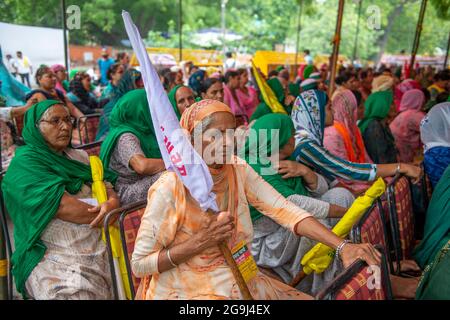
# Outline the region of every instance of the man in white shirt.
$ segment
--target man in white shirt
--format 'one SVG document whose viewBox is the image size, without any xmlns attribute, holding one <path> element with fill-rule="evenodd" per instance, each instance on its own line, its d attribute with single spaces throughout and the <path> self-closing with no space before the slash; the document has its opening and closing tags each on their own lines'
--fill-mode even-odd
<svg viewBox="0 0 450 320">
<path fill-rule="evenodd" d="M 227 58 L 225 62 L 224 67 L 225 71 L 229 70 L 230 69 L 236 69 L 236 61 L 233 57 L 231 52 L 227 52 L 226 54 L 226 58 Z"/>
<path fill-rule="evenodd" d="M 313 59 L 311 55 L 310 56 L 310 52 L 307 48 L 305 51 L 304 49 L 304 56 L 305 62 L 309 65 L 313 65 Z"/>
<path fill-rule="evenodd" d="M 17 69 L 15 66 L 15 59 L 9 54 L 7 54 L 6 57 L 6 65 L 7 69 L 11 75 L 15 78 L 16 78 L 17 74 L 18 74 Z"/>
<path fill-rule="evenodd" d="M 31 88 L 29 77 L 33 72 L 32 70 L 32 66 L 31 62 L 28 57 L 24 56 L 21 51 L 17 51 L 17 58 L 15 62 L 15 66 L 17 69 L 19 75 L 20 75 L 22 83 L 25 84 L 25 79 L 27 83 L 27 86 Z"/>
</svg>

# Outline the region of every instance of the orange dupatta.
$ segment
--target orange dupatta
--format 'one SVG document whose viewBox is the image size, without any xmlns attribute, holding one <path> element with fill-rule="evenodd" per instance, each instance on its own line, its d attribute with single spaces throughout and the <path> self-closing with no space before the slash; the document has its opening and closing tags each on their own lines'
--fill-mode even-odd
<svg viewBox="0 0 450 320">
<path fill-rule="evenodd" d="M 358 150 L 358 156 L 356 156 L 352 141 L 350 135 L 345 127 L 342 123 L 335 121 L 334 126 L 339 133 L 342 137 L 344 141 L 345 148 L 350 162 L 365 163 L 365 149 L 363 141 L 361 134 L 359 130 L 355 130 L 356 146 Z"/>
</svg>

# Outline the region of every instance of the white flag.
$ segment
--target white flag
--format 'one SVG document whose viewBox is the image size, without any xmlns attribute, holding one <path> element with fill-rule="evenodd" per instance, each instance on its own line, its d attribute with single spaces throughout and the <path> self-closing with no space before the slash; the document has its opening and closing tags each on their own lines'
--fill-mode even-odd
<svg viewBox="0 0 450 320">
<path fill-rule="evenodd" d="M 193 147 L 188 137 L 183 133 L 176 115 L 165 91 L 161 83 L 155 68 L 150 60 L 138 29 L 134 24 L 128 12 L 122 10 L 122 15 L 127 33 L 133 49 L 139 62 L 153 124 L 159 146 L 166 168 L 175 172 L 181 179 L 184 185 L 190 192 L 193 198 L 197 200 L 201 208 L 205 211 L 209 208 L 215 211 L 219 211 L 215 199 L 215 195 L 212 191 L 213 181 L 208 168 L 203 160 Z"/>
</svg>

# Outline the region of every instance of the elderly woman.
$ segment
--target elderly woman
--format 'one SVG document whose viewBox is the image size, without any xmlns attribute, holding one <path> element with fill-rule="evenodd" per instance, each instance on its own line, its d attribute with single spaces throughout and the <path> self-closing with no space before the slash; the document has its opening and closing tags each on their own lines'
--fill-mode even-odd
<svg viewBox="0 0 450 320">
<path fill-rule="evenodd" d="M 229 129 L 235 129 L 235 118 L 230 108 L 222 103 L 212 100 L 205 100 L 192 105 L 182 116 L 181 125 L 191 135 L 192 141 L 198 137 L 202 143 L 201 150 L 198 150 L 209 167 L 214 183 L 213 189 L 219 209 L 223 212 L 217 215 L 211 216 L 203 212 L 184 186 L 180 178 L 173 172 L 166 172 L 149 190 L 147 207 L 143 216 L 131 262 L 134 274 L 139 277 L 146 277 L 141 288 L 144 299 L 241 299 L 242 297 L 232 273 L 217 245 L 225 241 L 231 249 L 240 243 L 246 243 L 250 250 L 253 232 L 249 209 L 250 205 L 297 235 L 306 236 L 336 248 L 345 242 L 332 233 L 309 214 L 288 201 L 265 181 L 243 161 L 233 156 L 234 144 L 234 136 L 229 134 L 213 140 L 204 133 L 203 129 L 214 129 L 224 133 Z M 256 299 L 307 299 L 311 297 L 259 272 L 247 282 L 251 294 Z M 348 265 L 359 258 L 377 265 L 380 257 L 371 245 L 346 243 L 340 252 L 344 264 Z"/>
<path fill-rule="evenodd" d="M 38 68 L 35 75 L 36 81 L 40 88 L 33 90 L 26 95 L 26 100 L 31 102 L 32 104 L 49 99 L 50 100 L 57 100 L 68 107 L 70 113 L 74 118 L 78 119 L 84 115 L 68 98 L 64 93 L 56 88 L 57 78 L 55 74 L 52 69 L 44 65 Z M 72 139 L 72 143 L 77 144 L 81 143 L 81 138 L 79 135 L 77 130 L 74 130 Z M 81 129 L 83 129 L 84 124 L 82 121 L 81 125 Z"/>
<path fill-rule="evenodd" d="M 105 245 L 101 238 L 101 227 L 105 214 L 120 205 L 111 183 L 115 181 L 115 174 L 105 169 L 108 200 L 99 206 L 93 202 L 91 186 L 92 180 L 88 157 L 84 151 L 70 149 L 70 143 L 73 121 L 67 108 L 60 101 L 46 100 L 31 107 L 25 115 L 25 123 L 23 137 L 26 145 L 18 149 L 4 178 L 2 188 L 7 208 L 14 225 L 15 251 L 12 257 L 13 273 L 18 291 L 25 297 L 36 299 L 111 299 L 111 281 Z"/>
<path fill-rule="evenodd" d="M 195 98 L 194 93 L 191 88 L 183 85 L 176 85 L 168 94 L 169 99 L 173 107 L 178 119 L 180 119 L 184 111 L 188 108 L 195 102 Z"/>
<path fill-rule="evenodd" d="M 144 89 L 136 89 L 124 95 L 118 102 L 111 114 L 109 120 L 110 126 L 110 130 L 101 147 L 100 155 L 105 167 L 110 169 L 118 173 L 118 178 L 115 188 L 120 198 L 122 204 L 127 204 L 145 199 L 149 188 L 159 177 L 165 169 L 154 131 L 146 94 Z"/>
</svg>

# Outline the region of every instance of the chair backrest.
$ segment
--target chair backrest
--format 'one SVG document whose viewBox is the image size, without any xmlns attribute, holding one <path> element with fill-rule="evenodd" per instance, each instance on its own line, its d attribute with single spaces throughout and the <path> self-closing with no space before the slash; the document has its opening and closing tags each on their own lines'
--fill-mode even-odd
<svg viewBox="0 0 450 320">
<path fill-rule="evenodd" d="M 87 155 L 95 155 L 99 156 L 100 152 L 101 145 L 103 141 L 97 141 L 95 142 L 78 146 L 74 147 L 76 149 L 80 149 L 85 151 L 89 154 Z"/>
<path fill-rule="evenodd" d="M 80 140 L 82 144 L 86 144 L 91 143 L 95 141 L 97 131 L 100 119 L 101 114 L 99 113 L 94 113 L 96 114 L 91 114 L 85 115 L 82 117 L 80 117 L 80 121 L 77 122 L 77 130 L 80 136 Z M 81 124 L 84 119 L 85 127 L 84 125 L 84 130 L 81 130 Z"/>
<path fill-rule="evenodd" d="M 391 221 L 392 232 L 394 239 L 394 244 L 398 261 L 399 260 L 411 258 L 411 254 L 414 247 L 415 239 L 414 216 L 410 183 L 407 177 L 398 175 L 394 178 L 388 186 L 388 194 L 389 210 Z"/>
<path fill-rule="evenodd" d="M 385 226 L 386 226 L 382 202 L 379 197 L 373 204 L 366 212 L 361 218 L 359 222 L 353 227 L 351 232 L 351 236 L 354 242 L 361 243 L 369 243 L 374 245 L 379 244 L 385 249 L 387 245 L 387 234 Z"/>
<path fill-rule="evenodd" d="M 130 287 L 132 298 L 133 300 L 141 279 L 136 278 L 132 273 L 130 262 L 131 256 L 134 249 L 134 244 L 140 224 L 141 218 L 144 212 L 146 205 L 146 200 L 143 201 L 135 202 L 109 212 L 104 219 L 104 228 L 110 268 L 110 271 L 112 275 L 116 274 L 116 270 L 111 245 L 111 240 L 108 227 L 111 220 L 119 216 L 119 225 L 120 237 L 122 249 L 125 255 L 125 263 L 127 271 L 128 282 L 132 284 Z M 113 275 L 112 280 L 113 290 L 116 301 L 119 299 L 119 294 L 117 280 Z"/>
<path fill-rule="evenodd" d="M 381 268 L 377 266 L 371 267 L 361 260 L 357 260 L 340 274 L 317 295 L 315 299 L 322 300 L 388 300 L 392 299 L 392 292 L 389 278 L 389 274 L 383 248 L 376 246 L 376 247 L 382 254 L 382 261 Z"/>
<path fill-rule="evenodd" d="M 22 132 L 24 125 L 24 115 L 19 115 L 21 116 L 16 116 L 14 119 L 15 128 L 16 130 L 16 134 L 20 137 L 22 136 Z"/>
<path fill-rule="evenodd" d="M 11 271 L 12 266 L 11 261 L 12 253 L 11 236 L 8 227 L 7 213 L 2 191 L 1 189 L 1 185 L 5 172 L 6 171 L 2 171 L 0 175 L 0 222 L 2 230 L 1 231 L 4 239 L 4 243 L 0 243 L 0 245 L 4 246 L 6 250 L 6 254 L 7 270 L 7 295 L 6 299 L 11 300 L 13 299 L 13 284 L 12 269 Z"/>
<path fill-rule="evenodd" d="M 133 298 L 134 300 L 135 294 L 140 284 L 141 279 L 134 276 L 133 272 L 132 272 L 130 263 L 135 244 L 136 239 L 141 222 L 141 219 L 145 211 L 147 201 L 137 203 L 134 207 L 124 211 L 119 218 L 119 225 L 122 244 L 124 251 L 127 256 L 126 263 L 128 277 L 129 283 L 132 283 L 133 285 L 131 289 Z"/>
</svg>

